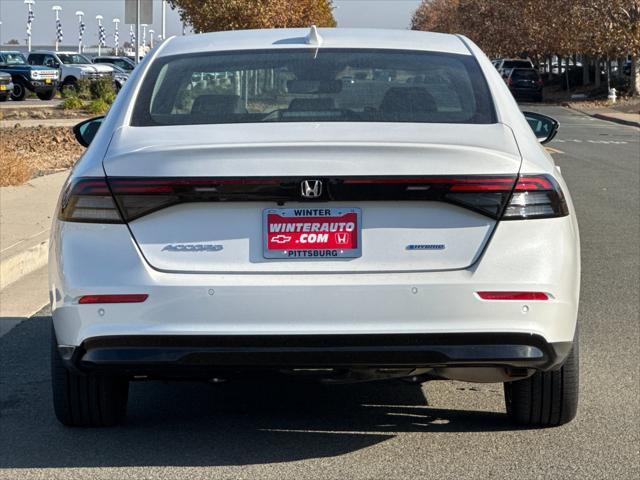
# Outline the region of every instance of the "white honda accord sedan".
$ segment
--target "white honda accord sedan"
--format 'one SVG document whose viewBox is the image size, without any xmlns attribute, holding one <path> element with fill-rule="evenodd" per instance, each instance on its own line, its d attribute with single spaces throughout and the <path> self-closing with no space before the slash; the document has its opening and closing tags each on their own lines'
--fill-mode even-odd
<svg viewBox="0 0 640 480">
<path fill-rule="evenodd" d="M 110 426 L 125 419 L 129 381 L 144 379 L 230 380 L 246 375 L 271 373 L 334 382 L 410 378 L 422 381 L 441 379 L 504 383 L 507 415 L 516 423 L 543 426 L 563 425 L 575 416 L 578 402 L 578 366 L 577 319 L 580 272 L 579 236 L 575 213 L 563 176 L 540 144 L 552 138 L 559 124 L 549 117 L 521 113 L 499 74 L 479 48 L 463 36 L 408 31 L 312 29 L 237 31 L 172 38 L 162 43 L 136 68 L 106 117 L 86 121 L 74 128 L 80 143 L 90 146 L 72 172 L 61 196 L 50 247 L 50 287 L 53 321 L 52 374 L 55 415 L 65 426 Z"/>
</svg>

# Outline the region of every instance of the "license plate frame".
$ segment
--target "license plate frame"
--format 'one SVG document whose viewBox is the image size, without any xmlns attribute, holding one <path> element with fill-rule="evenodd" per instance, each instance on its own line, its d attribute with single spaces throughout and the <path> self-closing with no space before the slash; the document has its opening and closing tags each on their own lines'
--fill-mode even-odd
<svg viewBox="0 0 640 480">
<path fill-rule="evenodd" d="M 362 212 L 360 208 L 344 207 L 331 207 L 303 206 L 294 208 L 269 208 L 263 210 L 263 226 L 262 230 L 263 258 L 270 259 L 305 260 L 314 259 L 318 260 L 347 259 L 359 258 L 362 254 Z M 270 232 L 269 227 L 272 223 L 269 218 L 274 215 L 278 216 L 286 222 L 292 223 L 292 219 L 300 219 L 301 224 L 310 224 L 310 231 L 304 230 L 293 232 Z M 302 234 L 327 234 L 330 238 L 328 242 L 308 243 L 299 243 Z M 291 236 L 291 240 L 283 242 L 283 248 L 275 248 L 272 235 L 279 236 Z M 319 230 L 311 231 L 313 224 L 319 224 Z M 338 241 L 347 242 L 344 247 L 338 246 Z M 349 223 L 355 223 L 355 227 L 349 231 Z M 324 222 L 330 227 L 329 231 L 325 231 Z M 337 224 L 336 230 L 331 230 L 332 224 Z M 323 213 L 315 215 L 309 213 L 313 211 Z M 344 220 L 343 223 L 336 220 Z M 338 227 L 342 223 L 343 227 Z M 337 233 L 341 237 L 336 237 Z"/>
</svg>

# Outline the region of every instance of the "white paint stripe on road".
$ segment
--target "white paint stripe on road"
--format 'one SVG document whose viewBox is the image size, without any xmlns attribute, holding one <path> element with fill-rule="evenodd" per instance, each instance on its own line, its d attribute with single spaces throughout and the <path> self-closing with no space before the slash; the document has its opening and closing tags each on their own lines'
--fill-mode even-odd
<svg viewBox="0 0 640 480">
<path fill-rule="evenodd" d="M 589 140 L 573 139 L 555 139 L 554 142 L 563 143 L 581 143 L 588 142 L 586 143 L 598 144 L 609 145 L 609 144 L 616 145 L 620 145 L 627 144 L 630 142 L 619 140 L 595 140 L 587 139 Z"/>
</svg>

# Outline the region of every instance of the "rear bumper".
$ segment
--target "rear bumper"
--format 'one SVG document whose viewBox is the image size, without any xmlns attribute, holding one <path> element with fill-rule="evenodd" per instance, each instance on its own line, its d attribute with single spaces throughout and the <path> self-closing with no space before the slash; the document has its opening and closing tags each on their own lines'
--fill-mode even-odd
<svg viewBox="0 0 640 480">
<path fill-rule="evenodd" d="M 543 92 L 542 88 L 520 88 L 510 87 L 510 90 L 514 96 L 537 96 L 542 95 L 542 91 Z"/>
<path fill-rule="evenodd" d="M 474 333 L 470 334 L 316 335 L 168 336 L 113 336 L 89 338 L 71 352 L 67 350 L 66 360 L 70 365 L 83 371 L 107 370 L 136 375 L 158 373 L 162 375 L 169 373 L 189 375 L 227 369 L 366 368 L 435 368 L 458 367 L 501 367 L 507 369 L 524 369 L 549 370 L 562 363 L 570 351 L 572 342 L 549 343 L 539 335 L 504 333 Z"/>
</svg>

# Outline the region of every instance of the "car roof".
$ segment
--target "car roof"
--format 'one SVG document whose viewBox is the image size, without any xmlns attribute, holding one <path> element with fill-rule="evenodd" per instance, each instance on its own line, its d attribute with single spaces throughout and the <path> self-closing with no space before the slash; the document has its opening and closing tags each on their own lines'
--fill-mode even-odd
<svg viewBox="0 0 640 480">
<path fill-rule="evenodd" d="M 5 54 L 11 54 L 24 53 L 14 50 L 0 50 L 0 53 Z"/>
<path fill-rule="evenodd" d="M 65 54 L 69 55 L 78 54 L 78 52 L 72 51 L 63 51 L 43 50 L 40 50 L 36 51 L 30 52 L 30 54 Z"/>
<path fill-rule="evenodd" d="M 460 37 L 455 35 L 407 30 L 346 28 L 319 28 L 318 32 L 322 39 L 321 48 L 358 48 L 381 49 L 414 50 L 470 55 L 470 51 Z M 308 44 L 305 37 L 310 33 L 310 28 L 297 28 L 295 29 L 277 29 L 243 30 L 216 32 L 194 35 L 172 37 L 158 52 L 158 57 L 195 53 L 222 51 L 297 48 L 315 48 L 315 44 Z"/>
</svg>

